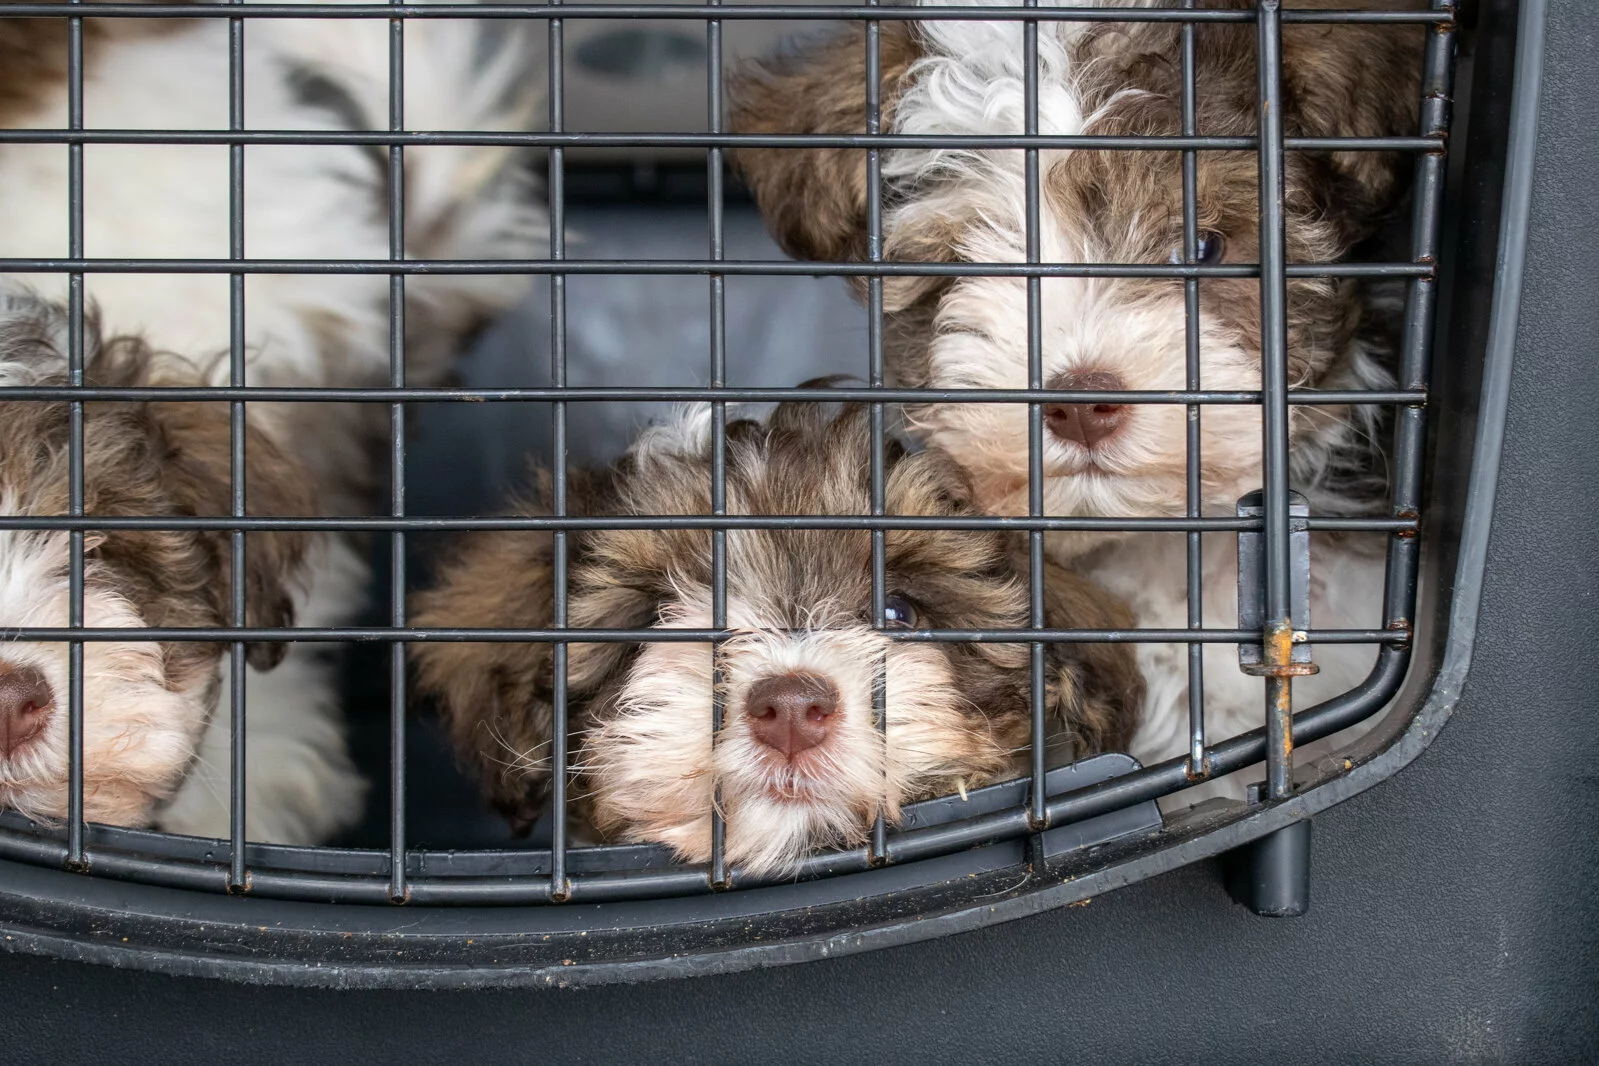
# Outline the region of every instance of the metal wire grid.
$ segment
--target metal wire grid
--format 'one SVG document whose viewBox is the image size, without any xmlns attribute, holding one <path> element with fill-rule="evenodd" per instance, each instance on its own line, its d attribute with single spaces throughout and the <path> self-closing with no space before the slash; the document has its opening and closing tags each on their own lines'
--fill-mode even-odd
<svg viewBox="0 0 1599 1066">
<path fill-rule="evenodd" d="M 70 386 L 6 388 L 6 399 L 69 401 L 71 448 L 67 517 L 0 517 L 0 529 L 67 529 L 71 543 L 69 627 L 0 629 L 2 638 L 69 643 L 69 812 L 64 836 L 0 829 L 0 855 L 162 884 L 290 898 L 427 903 L 527 903 L 647 898 L 756 884 L 725 863 L 723 819 L 713 811 L 713 853 L 708 866 L 634 869 L 640 848 L 568 848 L 565 833 L 567 758 L 566 642 L 719 641 L 726 637 L 726 530 L 822 529 L 871 531 L 873 625 L 885 631 L 885 531 L 920 528 L 1025 530 L 1031 559 L 1029 629 L 888 631 L 893 640 L 1030 644 L 1033 737 L 1043 737 L 1043 649 L 1051 642 L 1185 643 L 1189 648 L 1190 746 L 1189 754 L 1089 788 L 1051 797 L 1044 788 L 1044 744 L 1034 743 L 1027 805 L 943 825 L 889 834 L 879 816 L 869 846 L 813 856 L 802 872 L 822 875 L 909 862 L 1094 816 L 1177 791 L 1194 780 L 1266 761 L 1270 800 L 1291 793 L 1292 741 L 1320 739 L 1377 711 L 1397 690 L 1408 664 L 1417 583 L 1419 504 L 1445 146 L 1453 59 L 1454 0 L 1434 0 L 1430 12 L 1280 10 L 1280 0 L 1260 0 L 1256 10 L 1077 8 L 926 8 L 752 5 L 468 5 L 227 4 L 218 6 L 94 4 L 92 17 L 228 19 L 230 71 L 229 130 L 85 130 L 83 119 L 83 2 L 7 5 L 0 16 L 68 19 L 69 101 L 67 130 L 0 130 L 0 143 L 66 144 L 70 158 L 68 258 L 0 260 L 0 271 L 68 273 Z M 553 845 L 547 852 L 428 853 L 405 845 L 405 644 L 420 640 L 550 642 L 554 654 Z M 245 641 L 376 641 L 390 644 L 391 809 L 388 852 L 245 844 Z M 228 642 L 232 664 L 231 834 L 224 867 L 209 843 L 83 823 L 83 644 L 128 640 Z M 387 627 L 247 628 L 243 582 L 235 582 L 228 627 L 92 630 L 82 620 L 85 530 L 186 528 L 229 531 L 234 572 L 242 569 L 247 533 L 272 529 L 390 533 L 391 620 Z M 1377 644 L 1378 664 L 1358 687 L 1296 716 L 1290 716 L 1289 640 L 1289 572 L 1288 405 L 1384 403 L 1397 408 L 1389 515 L 1308 519 L 1308 529 L 1388 533 L 1383 629 L 1309 631 L 1299 641 Z M 83 405 L 90 401 L 229 401 L 233 490 L 229 517 L 96 517 L 83 514 Z M 538 518 L 408 517 L 404 495 L 406 402 L 550 402 L 553 413 L 553 513 Z M 230 384 L 225 388 L 93 388 L 83 385 L 83 276 L 96 272 L 228 273 L 231 304 Z M 83 252 L 83 145 L 213 143 L 230 147 L 230 247 L 228 260 L 85 259 Z M 550 277 L 552 385 L 543 389 L 408 388 L 404 375 L 404 278 L 421 273 L 527 273 Z M 418 261 L 404 258 L 404 148 L 417 144 L 512 144 L 549 149 L 550 258 L 524 261 Z M 244 414 L 247 401 L 384 403 L 390 405 L 390 515 L 364 518 L 245 517 Z M 595 518 L 566 514 L 567 404 L 625 400 L 711 402 L 713 468 L 711 515 Z M 882 261 L 881 150 L 931 146 L 1023 150 L 1026 170 L 1027 255 L 1025 264 L 925 264 Z M 931 519 L 884 514 L 884 404 L 899 402 L 992 402 L 1028 404 L 1030 493 L 1027 517 Z M 244 148 L 251 144 L 367 144 L 388 148 L 388 260 L 250 260 L 243 241 Z M 908 20 L 1021 20 L 1026 64 L 1024 133 L 1019 136 L 910 136 L 881 133 L 880 23 Z M 383 274 L 390 278 L 390 379 L 388 388 L 263 388 L 246 385 L 244 276 L 251 273 Z M 1177 403 L 1187 407 L 1187 506 L 1184 518 L 1104 519 L 1043 514 L 1042 420 L 1045 403 Z M 443 17 L 543 19 L 550 43 L 547 133 L 407 132 L 403 112 L 404 20 Z M 1038 135 L 1037 26 L 1044 20 L 1181 23 L 1182 136 L 1146 137 Z M 864 148 L 868 180 L 866 263 L 732 262 L 723 255 L 724 150 L 735 146 Z M 388 131 L 315 133 L 244 130 L 243 34 L 251 18 L 385 18 L 390 25 Z M 780 400 L 870 404 L 871 515 L 727 516 L 725 490 L 726 403 Z M 866 134 L 837 136 L 728 134 L 722 127 L 722 30 L 725 19 L 865 21 Z M 1040 290 L 1043 277 L 1151 277 L 1183 280 L 1188 318 L 1186 390 L 1175 392 L 1049 390 L 1043 387 Z M 573 134 L 564 130 L 564 20 L 645 18 L 704 21 L 709 55 L 706 134 Z M 1428 24 L 1419 135 L 1393 138 L 1293 138 L 1281 131 L 1281 28 L 1290 22 Z M 1039 151 L 1069 148 L 1182 152 L 1184 263 L 1156 265 L 1041 262 Z M 1025 277 L 1028 307 L 1027 390 L 901 389 L 884 384 L 882 283 L 885 276 Z M 566 277 L 577 274 L 706 276 L 711 315 L 708 386 L 679 388 L 577 388 L 566 386 Z M 566 147 L 703 147 L 707 156 L 708 256 L 703 261 L 569 260 L 565 249 Z M 750 274 L 866 277 L 869 379 L 866 388 L 757 389 L 726 386 L 725 277 Z M 1282 200 L 1285 150 L 1399 150 L 1417 155 L 1410 262 L 1369 264 L 1286 264 Z M 713 548 L 713 618 L 710 630 L 567 629 L 567 534 L 595 528 L 709 529 Z M 551 531 L 555 544 L 554 620 L 547 628 L 423 630 L 406 624 L 405 534 L 456 530 Z M 1076 630 L 1045 627 L 1041 573 L 1045 532 L 1074 530 L 1186 533 L 1189 614 L 1185 629 Z M 1321 392 L 1289 389 L 1286 376 L 1286 279 L 1298 277 L 1406 278 L 1408 293 L 1397 390 Z M 1195 125 L 1194 26 L 1251 20 L 1257 25 L 1260 79 L 1259 137 L 1198 136 Z M 1257 277 L 1261 279 L 1264 369 L 1260 391 L 1203 391 L 1199 378 L 1198 285 L 1204 277 Z M 1258 404 L 1264 409 L 1264 519 L 1201 517 L 1199 427 L 1203 406 Z M 1251 149 L 1260 155 L 1260 264 L 1198 264 L 1197 152 Z M 1198 555 L 1203 532 L 1264 531 L 1266 631 L 1204 628 Z M 1200 652 L 1203 643 L 1262 642 L 1268 666 L 1266 728 L 1212 745 L 1205 740 Z M 873 696 L 881 726 L 887 713 L 881 679 Z"/>
</svg>

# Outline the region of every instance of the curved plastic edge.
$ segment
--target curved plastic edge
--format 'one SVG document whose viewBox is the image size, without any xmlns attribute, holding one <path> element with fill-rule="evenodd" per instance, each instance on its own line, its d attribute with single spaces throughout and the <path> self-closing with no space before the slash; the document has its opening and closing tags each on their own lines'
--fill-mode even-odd
<svg viewBox="0 0 1599 1066">
<path fill-rule="evenodd" d="M 590 986 L 732 972 L 816 960 L 916 942 L 1002 923 L 1065 906 L 1231 849 L 1313 815 L 1378 784 L 1415 760 L 1432 742 L 1457 705 L 1471 665 L 1504 436 L 1524 268 L 1541 88 L 1546 0 L 1524 0 L 1519 16 L 1512 106 L 1490 329 L 1484 360 L 1482 398 L 1446 645 L 1431 691 L 1402 734 L 1384 750 L 1345 774 L 1286 800 L 1141 856 L 1001 899 L 890 924 L 818 937 L 749 945 L 689 956 L 525 968 L 310 964 L 298 960 L 264 961 L 87 942 L 49 931 L 17 927 L 0 929 L 0 949 L 178 976 L 221 978 L 255 984 L 313 987 L 445 989 Z"/>
</svg>

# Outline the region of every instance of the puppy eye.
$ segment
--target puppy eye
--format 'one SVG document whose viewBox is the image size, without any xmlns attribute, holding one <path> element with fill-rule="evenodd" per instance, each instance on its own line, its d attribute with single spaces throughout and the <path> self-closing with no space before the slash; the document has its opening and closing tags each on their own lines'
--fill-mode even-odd
<svg viewBox="0 0 1599 1066">
<path fill-rule="evenodd" d="M 1214 231 L 1201 231 L 1198 239 L 1196 265 L 1213 265 L 1221 261 L 1225 253 L 1226 245 L 1225 237 L 1221 233 Z M 1182 265 L 1185 261 L 1182 244 L 1179 244 L 1172 249 L 1169 260 L 1173 265 Z"/>
<path fill-rule="evenodd" d="M 884 616 L 887 628 L 916 629 L 919 621 L 919 613 L 916 606 L 911 600 L 899 593 L 889 593 L 885 598 L 885 607 Z"/>
</svg>

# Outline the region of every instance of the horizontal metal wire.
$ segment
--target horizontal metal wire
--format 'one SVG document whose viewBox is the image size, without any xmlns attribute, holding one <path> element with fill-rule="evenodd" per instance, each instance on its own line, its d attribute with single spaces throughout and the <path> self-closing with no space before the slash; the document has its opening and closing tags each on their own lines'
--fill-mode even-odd
<svg viewBox="0 0 1599 1066">
<path fill-rule="evenodd" d="M 1194 782 L 1186 756 L 1178 756 L 1123 776 L 1050 798 L 1046 804 L 1047 822 L 1053 826 L 1068 824 L 1172 793 Z M 1013 838 L 1033 828 L 1026 807 L 1013 807 L 962 821 L 899 833 L 892 837 L 882 861 L 890 863 L 908 862 L 995 840 Z M 1330 735 L 1373 710 L 1373 698 L 1397 683 L 1405 668 L 1398 649 L 1389 647 L 1379 652 L 1379 663 L 1367 680 L 1348 693 L 1294 716 L 1294 735 L 1306 743 Z M 1265 730 L 1258 729 L 1214 744 L 1207 749 L 1208 778 L 1213 779 L 1259 762 L 1266 752 Z M 815 856 L 800 865 L 802 874 L 824 864 L 833 869 L 847 869 L 864 859 L 862 848 L 854 851 Z"/>
<path fill-rule="evenodd" d="M 389 853 L 303 846 L 248 845 L 248 853 L 278 868 L 252 867 L 245 893 L 273 898 L 389 904 Z M 818 854 L 803 860 L 797 872 L 800 877 L 863 871 L 877 864 L 898 864 L 1024 835 L 1034 829 L 1025 805 L 923 829 L 889 833 L 880 853 L 863 847 Z M 148 854 L 97 848 L 83 852 L 86 867 L 101 875 L 200 890 L 227 891 L 228 844 L 162 836 L 152 841 Z M 625 872 L 571 871 L 563 902 L 587 903 L 708 893 L 729 887 L 757 887 L 770 881 L 734 870 L 719 882 L 704 864 Z M 414 849 L 407 856 L 407 869 L 414 869 L 408 902 L 415 905 L 490 903 L 500 905 L 553 903 L 550 879 L 535 876 L 457 877 L 425 874 L 429 867 L 451 866 L 451 854 Z M 1186 758 L 1180 756 L 1101 783 L 1050 797 L 1046 806 L 1049 825 L 1063 826 L 1177 791 L 1192 782 Z M 1368 714 L 1402 678 L 1405 662 L 1398 648 L 1380 650 L 1378 664 L 1369 679 L 1347 693 L 1294 716 L 1294 734 L 1306 743 L 1330 735 Z M 1215 778 L 1259 762 L 1265 751 L 1264 729 L 1256 729 L 1208 748 L 1209 777 Z M 62 865 L 69 849 L 48 833 L 17 833 L 0 827 L 0 854 L 37 863 Z M 526 851 L 509 857 L 538 868 L 545 856 Z"/>
<path fill-rule="evenodd" d="M 605 275 L 625 276 L 656 275 L 959 277 L 1206 278 L 1251 278 L 1259 276 L 1258 264 L 1222 264 L 1214 265 L 1073 263 L 829 263 L 825 262 L 639 259 L 589 260 L 380 260 L 296 259 L 0 258 L 0 273 L 304 274 L 411 275 L 504 274 Z M 1318 263 L 1287 265 L 1289 278 L 1433 278 L 1435 266 L 1426 263 Z"/>
<path fill-rule="evenodd" d="M 201 643 L 245 641 L 267 643 L 387 643 L 424 641 L 446 643 L 713 643 L 749 632 L 737 629 L 627 628 L 295 627 L 174 627 L 112 628 L 0 627 L 0 639 L 39 642 L 79 640 L 103 643 L 126 642 Z M 986 629 L 883 631 L 891 639 L 916 643 L 1240 643 L 1260 640 L 1259 631 L 1230 629 L 1103 629 L 1006 628 Z M 1404 644 L 1410 640 L 1409 628 L 1362 630 L 1309 630 L 1295 642 L 1337 644 Z M 804 630 L 770 630 L 774 632 L 800 633 Z"/>
<path fill-rule="evenodd" d="M 1262 151 L 1256 137 L 964 136 L 727 134 L 714 118 L 709 133 L 571 133 L 553 118 L 548 132 L 403 131 L 397 58 L 401 18 L 550 19 L 553 43 L 561 19 L 633 20 L 722 21 L 1048 21 L 1255 24 L 1256 11 L 1096 7 L 947 7 L 528 4 L 4 4 L 0 17 L 65 17 L 76 36 L 84 18 L 235 18 L 235 45 L 244 19 L 383 19 L 391 28 L 390 130 L 358 132 L 243 130 L 240 111 L 229 130 L 85 130 L 76 111 L 67 130 L 0 130 L 0 143 L 67 144 L 78 159 L 87 144 L 186 144 L 245 145 L 370 145 L 390 148 L 392 237 L 398 233 L 401 149 L 428 145 L 479 145 L 552 149 L 589 148 L 816 149 L 1031 150 Z M 611 402 L 1095 403 L 1260 406 L 1264 392 L 1199 390 L 1197 377 L 1188 391 L 632 388 L 102 388 L 45 386 L 0 389 L 0 400 L 94 402 L 234 402 L 314 402 L 390 403 L 396 502 L 388 517 L 244 517 L 241 484 L 232 516 L 3 516 L 0 529 L 129 530 L 446 532 L 596 530 L 999 530 L 1040 532 L 1192 533 L 1261 529 L 1262 519 L 1183 517 L 1144 518 L 701 515 L 414 517 L 403 509 L 404 402 Z M 586 902 L 696 893 L 766 883 L 735 870 L 727 877 L 693 866 L 614 872 L 574 864 L 570 875 L 515 877 L 427 876 L 430 853 L 406 849 L 401 805 L 388 852 L 373 851 L 358 877 L 331 873 L 341 852 L 317 848 L 245 849 L 241 819 L 233 844 L 179 860 L 164 846 L 144 852 L 84 847 L 82 818 L 73 813 L 66 843 L 0 829 L 0 852 L 152 883 L 293 898 L 377 903 Z M 379 260 L 248 260 L 239 245 L 230 259 L 90 259 L 75 239 L 68 258 L 0 259 L 0 272 L 90 274 L 226 274 L 234 277 L 241 319 L 244 274 L 381 275 L 401 295 L 404 276 L 501 274 L 624 276 L 974 277 L 1199 279 L 1261 277 L 1260 264 L 1037 263 L 846 263 L 736 261 L 712 260 L 569 260 L 552 252 L 552 259 L 423 261 Z M 0 640 L 104 642 L 358 642 L 391 645 L 395 796 L 403 796 L 404 675 L 399 645 L 410 642 L 709 643 L 739 635 L 734 629 L 566 628 L 560 591 L 555 628 L 411 628 L 399 592 L 386 627 L 0 628 Z M 1021 806 L 960 822 L 890 835 L 872 847 L 819 854 L 801 863 L 801 874 L 820 875 L 920 859 L 1057 825 L 1176 792 L 1195 780 L 1181 756 L 1090 789 L 1048 799 L 1042 820 Z M 1412 635 L 1408 615 L 1388 611 L 1385 629 L 1310 630 L 1293 636 L 1300 643 L 1378 645 L 1378 665 L 1360 686 L 1294 719 L 1294 735 L 1308 742 L 1375 712 L 1398 687 Z M 1083 630 L 1042 628 L 888 631 L 893 640 L 924 643 L 1258 644 L 1259 630 L 1204 629 Z M 1414 511 L 1400 507 L 1398 515 L 1311 518 L 1310 530 L 1390 533 L 1390 582 L 1414 584 Z M 1396 278 L 1430 286 L 1435 276 L 1432 243 L 1423 242 L 1410 263 L 1271 265 L 1272 278 Z M 1447 146 L 1442 125 L 1424 126 L 1421 137 L 1282 138 L 1286 151 L 1408 151 L 1435 165 Z M 1397 390 L 1286 391 L 1287 403 L 1395 405 L 1419 421 L 1428 399 L 1419 376 Z M 1280 13 L 1283 23 L 1451 25 L 1452 11 L 1292 11 Z M 1245 768 L 1267 754 L 1264 733 L 1257 731 L 1204 748 L 1210 777 Z M 391 305 L 394 386 L 404 380 L 399 297 Z M 551 185 L 555 240 L 563 241 L 561 184 L 555 167 Z M 403 544 L 397 535 L 391 551 L 395 589 L 404 590 Z M 1402 472 L 1419 470 L 1419 443 L 1396 456 Z M 552 870 L 562 871 L 567 851 L 559 842 L 551 854 Z M 277 869 L 274 857 L 303 859 L 302 868 Z M 552 45 L 552 86 L 559 83 L 560 51 Z M 70 60 L 75 83 L 83 76 L 79 56 Z M 74 204 L 81 196 L 81 175 L 72 181 Z M 719 229 L 720 195 L 711 206 Z"/>
<path fill-rule="evenodd" d="M 1060 404 L 1101 403 L 1156 405 L 1259 405 L 1260 391 L 1220 390 L 1177 391 L 1129 390 L 993 389 L 821 387 L 616 387 L 522 387 L 500 388 L 374 386 L 363 388 L 287 387 L 190 387 L 0 386 L 0 400 L 72 400 L 116 402 L 206 402 L 229 401 L 293 402 L 656 402 L 689 403 L 695 402 L 762 403 L 793 402 L 840 403 L 1056 403 Z M 1303 405 L 1423 405 L 1428 401 L 1425 390 L 1300 390 L 1289 390 L 1289 403 Z"/>
<path fill-rule="evenodd" d="M 89 516 L 0 515 L 0 530 L 180 530 L 245 531 L 452 532 L 592 530 L 685 531 L 698 530 L 815 530 L 819 531 L 916 530 L 1169 533 L 1196 531 L 1229 532 L 1262 529 L 1262 519 L 1227 516 L 1205 517 L 970 516 L 826 515 L 556 515 L 487 517 L 421 516 L 260 517 L 256 516 Z M 1417 519 L 1386 516 L 1320 516 L 1302 520 L 1311 531 L 1408 533 L 1418 529 Z"/>
<path fill-rule="evenodd" d="M 269 145 L 484 146 L 606 148 L 873 148 L 973 150 L 1076 149 L 1128 151 L 1177 151 L 1186 150 L 1257 151 L 1258 139 L 1249 136 L 967 135 L 853 134 L 849 135 L 689 133 L 425 131 L 267 131 L 103 129 L 80 130 L 50 129 L 0 130 L 0 143 L 49 144 Z M 1441 137 L 1285 137 L 1285 148 L 1295 151 L 1380 151 L 1441 152 L 1446 145 Z"/>
<path fill-rule="evenodd" d="M 1254 23 L 1256 14 L 1250 10 L 1196 10 L 1111 7 L 1032 7 L 1002 6 L 914 8 L 842 6 L 756 5 L 738 6 L 655 4 L 612 5 L 592 4 L 527 5 L 523 4 L 250 4 L 234 7 L 205 5 L 114 3 L 73 6 L 35 3 L 0 6 L 0 17 L 127 18 L 182 19 L 207 18 L 338 19 L 411 19 L 440 18 L 608 20 L 652 19 L 698 21 L 1026 21 L 1205 23 Z M 1439 11 L 1293 10 L 1282 12 L 1284 23 L 1343 24 L 1450 24 L 1453 14 Z"/>
</svg>

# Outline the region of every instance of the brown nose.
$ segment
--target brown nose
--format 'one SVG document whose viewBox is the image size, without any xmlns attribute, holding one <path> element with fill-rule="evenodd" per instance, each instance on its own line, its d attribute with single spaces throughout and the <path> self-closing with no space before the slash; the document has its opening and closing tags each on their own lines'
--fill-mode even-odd
<svg viewBox="0 0 1599 1066">
<path fill-rule="evenodd" d="M 838 708 L 838 693 L 834 684 L 826 678 L 812 673 L 792 673 L 762 679 L 752 685 L 745 699 L 745 710 L 753 736 L 760 743 L 790 758 L 822 743 L 827 737 L 830 718 Z"/>
<path fill-rule="evenodd" d="M 1044 407 L 1044 417 L 1050 432 L 1058 438 L 1090 449 L 1115 435 L 1125 420 L 1126 405 L 1114 403 L 1089 403 L 1085 404 L 1049 404 Z M 1114 373 L 1098 370 L 1065 371 L 1049 383 L 1051 388 L 1064 391 L 1119 391 L 1125 389 L 1124 380 Z"/>
<path fill-rule="evenodd" d="M 16 667 L 0 665 L 0 760 L 19 753 L 43 732 L 53 700 L 53 693 L 45 676 L 33 667 Z"/>
</svg>

